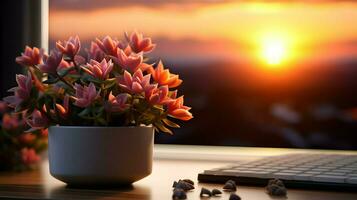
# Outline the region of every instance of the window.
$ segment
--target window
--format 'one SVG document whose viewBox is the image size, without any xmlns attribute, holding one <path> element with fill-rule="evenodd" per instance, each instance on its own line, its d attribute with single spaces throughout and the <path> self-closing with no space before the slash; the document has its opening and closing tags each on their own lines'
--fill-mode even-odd
<svg viewBox="0 0 357 200">
<path fill-rule="evenodd" d="M 338 3 L 333 1 L 307 4 L 306 1 L 290 3 L 275 1 L 271 3 L 255 1 L 211 1 L 205 0 L 183 1 L 138 1 L 51 0 L 49 22 L 50 46 L 54 45 L 55 41 L 65 39 L 72 35 L 78 35 L 84 41 L 107 35 L 122 38 L 123 32 L 137 30 L 153 38 L 154 42 L 158 44 L 156 51 L 152 54 L 157 60 L 162 59 L 173 72 L 179 72 L 184 81 L 183 92 L 187 99 L 187 104 L 193 107 L 194 119 L 175 132 L 175 136 L 157 135 L 156 143 L 212 145 L 256 146 L 311 148 L 357 149 L 357 25 L 357 3 L 353 2 Z M 81 46 L 88 48 L 90 44 L 85 43 Z"/>
</svg>

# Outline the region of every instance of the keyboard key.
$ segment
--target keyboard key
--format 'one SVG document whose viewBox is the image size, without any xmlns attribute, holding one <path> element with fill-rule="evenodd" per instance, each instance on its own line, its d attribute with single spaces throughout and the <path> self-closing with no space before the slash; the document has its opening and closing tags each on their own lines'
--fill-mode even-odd
<svg viewBox="0 0 357 200">
<path fill-rule="evenodd" d="M 275 178 L 281 179 L 285 179 L 290 180 L 288 179 L 293 179 L 294 175 L 295 176 L 297 175 L 293 173 L 275 173 L 273 174 Z"/>
<path fill-rule="evenodd" d="M 344 173 L 349 173 L 353 171 L 351 170 L 346 170 L 338 169 L 334 169 L 336 170 L 332 170 L 331 172 Z"/>
<path fill-rule="evenodd" d="M 325 175 L 319 175 L 312 177 L 313 182 L 314 181 L 321 182 L 329 182 L 344 183 L 346 178 L 348 177 L 344 176 L 340 176 L 326 175 Z"/>
<path fill-rule="evenodd" d="M 336 167 L 328 166 L 320 166 L 317 168 L 322 169 L 336 169 Z"/>
<path fill-rule="evenodd" d="M 327 175 L 332 175 L 341 176 L 345 175 L 345 173 L 331 172 L 326 172 L 322 174 Z"/>
<path fill-rule="evenodd" d="M 297 168 L 291 168 L 291 170 L 304 171 L 309 170 L 309 168 L 295 167 Z"/>
<path fill-rule="evenodd" d="M 298 174 L 294 176 L 293 179 L 294 180 L 305 181 L 309 181 L 313 179 L 311 178 L 315 175 L 313 174 Z"/>
<path fill-rule="evenodd" d="M 267 175 L 271 174 L 268 172 L 251 171 L 246 171 L 232 170 L 224 170 L 220 173 L 223 175 L 229 175 L 245 177 L 259 177 L 263 178 L 267 177 Z"/>
<path fill-rule="evenodd" d="M 316 174 L 320 174 L 323 172 L 317 171 L 307 171 L 303 173 L 309 174 L 313 174 L 318 175 Z"/>
<path fill-rule="evenodd" d="M 356 184 L 357 184 L 357 177 L 349 177 L 351 178 L 347 178 L 346 181 L 347 183 Z"/>
<path fill-rule="evenodd" d="M 297 174 L 301 173 L 301 171 L 291 170 L 283 170 L 280 172 L 285 173 L 290 173 Z"/>
<path fill-rule="evenodd" d="M 346 167 L 342 167 L 338 169 L 343 170 L 347 170 L 352 171 L 357 170 L 356 168 Z"/>
<path fill-rule="evenodd" d="M 288 167 L 278 166 L 272 168 L 275 169 L 280 169 L 281 170 L 288 169 Z"/>
<path fill-rule="evenodd" d="M 329 169 L 315 168 L 314 168 L 310 170 L 313 171 L 324 172 L 331 171 Z"/>
<path fill-rule="evenodd" d="M 357 177 L 357 173 L 348 173 L 347 176 L 352 177 Z"/>
</svg>

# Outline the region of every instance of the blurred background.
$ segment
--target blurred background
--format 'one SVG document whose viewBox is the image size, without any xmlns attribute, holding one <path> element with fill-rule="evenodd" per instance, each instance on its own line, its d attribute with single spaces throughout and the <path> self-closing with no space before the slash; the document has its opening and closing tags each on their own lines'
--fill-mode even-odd
<svg viewBox="0 0 357 200">
<path fill-rule="evenodd" d="M 49 47 L 53 48 L 57 40 L 63 40 L 73 35 L 78 35 L 81 39 L 83 48 L 89 48 L 89 41 L 108 35 L 122 40 L 124 31 L 131 32 L 136 30 L 152 38 L 157 47 L 151 54 L 151 62 L 157 62 L 160 58 L 172 72 L 179 73 L 184 82 L 179 94 L 185 94 L 186 104 L 193 107 L 192 111 L 195 118 L 176 130 L 174 136 L 156 134 L 156 143 L 179 144 L 273 147 L 339 149 L 357 149 L 357 1 L 297 1 L 191 0 L 174 1 L 170 0 L 135 0 L 131 1 L 111 0 L 49 0 Z M 4 72 L 2 71 L 2 82 L 4 82 Z M 7 19 L 3 15 L 1 20 Z M 6 36 L 2 35 L 2 42 Z"/>
</svg>

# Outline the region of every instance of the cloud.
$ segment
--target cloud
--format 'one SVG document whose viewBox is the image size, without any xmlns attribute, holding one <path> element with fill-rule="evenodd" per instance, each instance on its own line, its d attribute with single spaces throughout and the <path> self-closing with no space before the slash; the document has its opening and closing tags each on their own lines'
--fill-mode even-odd
<svg viewBox="0 0 357 200">
<path fill-rule="evenodd" d="M 121 6 L 125 7 L 132 6 L 139 6 L 154 7 L 166 5 L 171 4 L 190 5 L 195 4 L 204 4 L 221 3 L 230 2 L 233 0 L 180 0 L 179 2 L 176 0 L 129 0 L 131 1 L 125 0 L 99 0 L 101 1 L 95 0 L 54 0 L 50 2 L 50 9 L 61 10 L 63 9 L 68 10 L 93 10 L 101 8 L 105 8 Z"/>
<path fill-rule="evenodd" d="M 184 6 L 191 5 L 200 5 L 219 4 L 233 2 L 253 2 L 248 0 L 179 0 L 181 1 L 173 0 L 113 0 L 54 0 L 50 0 L 50 8 L 56 10 L 66 10 L 87 11 L 94 10 L 102 8 L 106 8 L 122 6 L 125 7 L 136 6 L 155 7 L 168 5 L 173 4 Z M 261 2 L 264 3 L 276 2 L 283 3 L 299 3 L 303 2 L 311 4 L 314 3 L 339 2 L 337 3 L 346 2 L 354 2 L 351 0 L 319 0 L 315 1 L 307 0 L 288 0 L 290 1 L 284 0 L 258 0 L 253 3 Z"/>
</svg>

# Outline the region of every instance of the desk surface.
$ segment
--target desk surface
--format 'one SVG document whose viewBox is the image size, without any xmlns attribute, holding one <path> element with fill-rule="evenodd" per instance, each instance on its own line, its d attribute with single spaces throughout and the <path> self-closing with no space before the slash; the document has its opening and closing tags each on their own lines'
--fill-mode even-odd
<svg viewBox="0 0 357 200">
<path fill-rule="evenodd" d="M 131 187 L 123 188 L 101 189 L 92 190 L 67 188 L 65 184 L 51 177 L 48 171 L 48 162 L 44 161 L 39 170 L 20 173 L 0 173 L 0 198 L 21 199 L 25 198 L 32 199 L 105 199 L 146 199 L 156 200 L 171 199 L 172 193 L 172 184 L 174 180 L 188 178 L 197 181 L 197 174 L 207 168 L 220 167 L 227 162 L 197 161 L 178 159 L 174 160 L 164 159 L 154 159 L 153 173 L 149 176 L 135 183 Z M 342 199 L 346 200 L 351 199 L 357 199 L 357 193 L 328 192 L 326 191 L 312 191 L 288 189 L 288 200 L 319 200 Z M 243 200 L 275 199 L 267 195 L 262 187 L 256 187 L 238 186 L 237 194 L 241 196 Z M 223 185 L 217 184 L 196 183 L 194 191 L 187 193 L 188 199 L 200 199 L 199 194 L 201 187 L 205 187 L 211 189 L 216 188 L 221 189 Z M 221 198 L 213 197 L 212 200 L 228 200 L 229 193 L 224 193 Z"/>
</svg>

